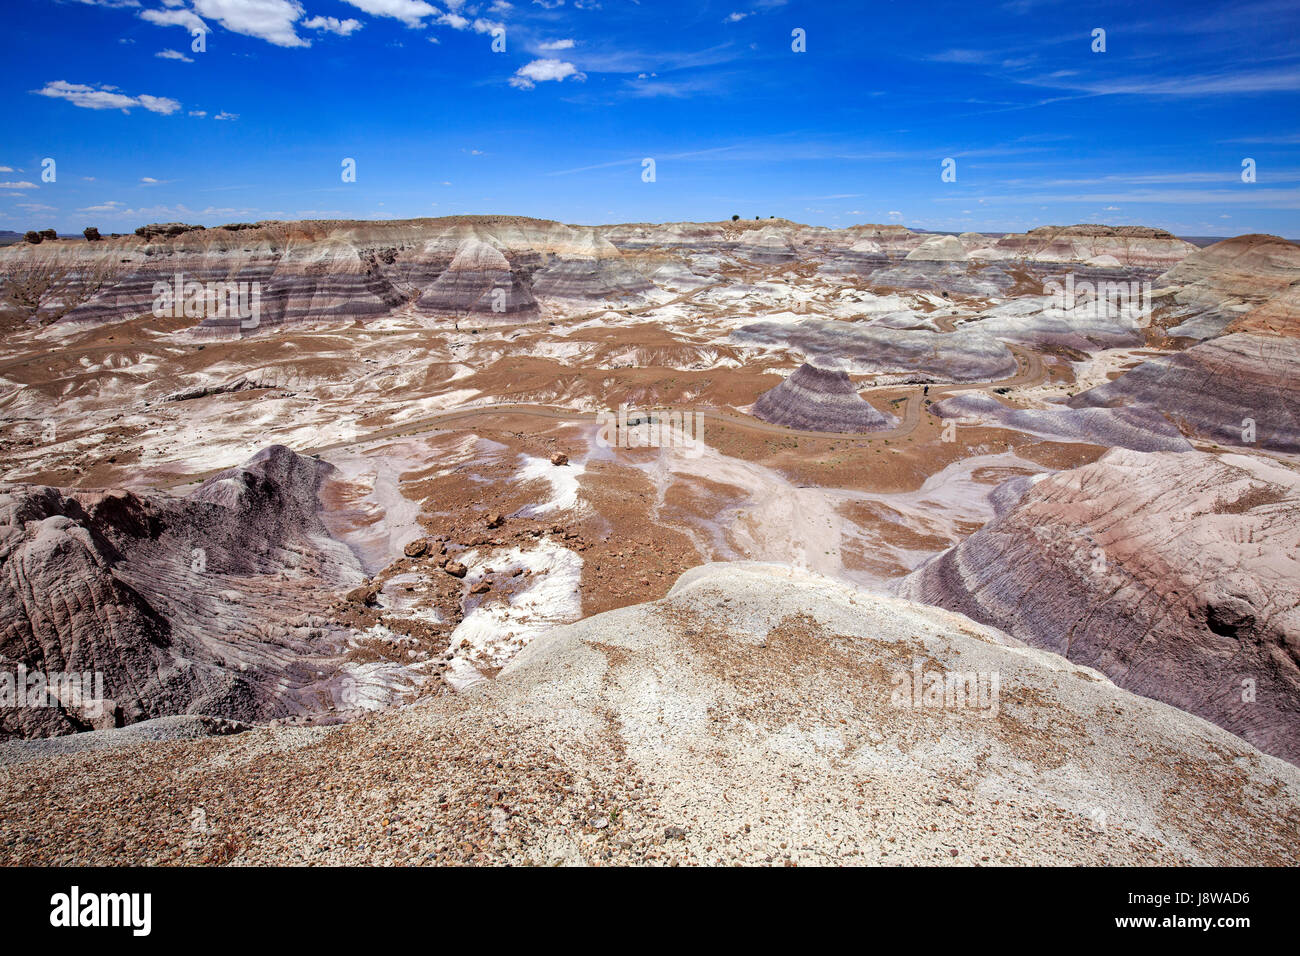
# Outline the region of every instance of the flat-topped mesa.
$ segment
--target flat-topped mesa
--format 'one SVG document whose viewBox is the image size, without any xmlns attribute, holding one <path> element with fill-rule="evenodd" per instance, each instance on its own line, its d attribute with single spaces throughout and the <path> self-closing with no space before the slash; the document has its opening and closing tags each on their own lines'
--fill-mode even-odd
<svg viewBox="0 0 1300 956">
<path fill-rule="evenodd" d="M 192 333 L 200 337 L 246 335 L 287 323 L 376 318 L 418 297 L 450 266 L 458 249 L 469 239 L 487 242 L 505 253 L 519 279 L 507 295 L 507 312 L 526 310 L 528 274 L 552 260 L 563 272 L 562 258 L 595 259 L 598 265 L 575 267 L 574 283 L 587 295 L 619 297 L 650 289 L 649 283 L 619 261 L 620 253 L 591 229 L 520 217 L 455 217 L 377 222 L 339 221 L 266 222 L 180 231 L 167 224 L 146 228 L 149 239 L 134 235 L 96 242 L 71 241 L 0 249 L 0 275 L 54 277 L 55 290 L 25 318 L 41 324 L 60 321 L 94 324 L 130 319 L 159 310 L 159 287 L 192 284 L 205 290 L 194 308 L 163 303 L 162 313 L 193 320 Z M 260 298 L 256 322 L 247 317 L 219 317 L 206 290 L 225 283 L 241 284 Z"/>
<path fill-rule="evenodd" d="M 779 385 L 759 397 L 753 408 L 753 414 L 762 420 L 801 430 L 833 432 L 870 432 L 888 429 L 897 423 L 897 419 L 881 412 L 860 397 L 848 374 L 844 371 L 825 369 L 804 363 Z"/>
<path fill-rule="evenodd" d="M 747 232 L 735 251 L 736 255 L 752 262 L 763 264 L 777 264 L 793 261 L 798 258 L 798 254 L 789 237 L 784 231 L 774 226 L 768 226 L 755 232 Z"/>
<path fill-rule="evenodd" d="M 1300 244 L 1270 235 L 1253 234 L 1228 239 L 1197 250 L 1158 278 L 1156 285 L 1172 291 L 1172 305 L 1165 320 L 1171 334 L 1204 339 L 1225 331 L 1263 331 L 1300 336 Z"/>
<path fill-rule="evenodd" d="M 947 235 L 940 235 L 928 238 L 919 246 L 908 253 L 905 259 L 910 262 L 966 262 L 968 258 L 966 250 L 963 244 L 958 238 Z"/>
<path fill-rule="evenodd" d="M 1154 409 L 1178 423 L 1190 434 L 1225 445 L 1295 453 L 1300 452 L 1300 381 L 1295 372 L 1300 366 L 1300 339 L 1274 336 L 1237 333 L 1206 341 L 1186 350 L 1147 361 L 1112 380 L 1074 396 L 1068 402 L 1073 407 L 1134 407 Z"/>
<path fill-rule="evenodd" d="M 855 244 L 866 240 L 876 243 L 885 254 L 894 258 L 900 258 L 923 243 L 927 237 L 923 234 L 916 233 L 903 226 L 894 224 L 862 224 L 848 227 L 835 233 L 835 238 L 842 248 L 849 249 Z"/>
<path fill-rule="evenodd" d="M 1016 357 L 1004 343 L 982 332 L 962 327 L 949 334 L 922 329 L 897 329 L 809 317 L 796 323 L 760 322 L 744 326 L 730 334 L 736 344 L 788 348 L 823 368 L 840 368 L 853 374 L 901 375 L 914 382 L 987 382 L 1015 376 L 1018 366 Z"/>
<path fill-rule="evenodd" d="M 850 275 L 867 276 L 879 269 L 886 267 L 892 260 L 881 244 L 873 239 L 861 239 L 856 241 L 846 250 L 839 252 L 834 258 L 818 267 L 819 272 L 832 275 Z"/>
<path fill-rule="evenodd" d="M 60 294 L 31 314 L 34 321 L 98 324 L 151 315 L 191 320 L 191 333 L 199 337 L 227 337 L 300 321 L 331 321 L 382 316 L 404 301 L 406 295 L 385 277 L 375 254 L 336 239 L 286 244 L 267 235 L 279 226 L 238 232 L 217 229 L 183 233 L 165 241 L 146 242 L 135 237 L 91 243 L 72 243 L 52 251 L 43 264 L 0 255 L 0 271 L 19 275 L 41 265 L 59 274 Z"/>
<path fill-rule="evenodd" d="M 1163 230 L 1134 226 L 1113 226 L 1081 224 L 1070 226 L 1042 226 L 1023 234 L 1006 234 L 988 247 L 1000 258 L 1021 259 L 1041 263 L 1082 263 L 1102 255 L 1111 256 L 1123 266 L 1145 270 L 1168 269 L 1195 251 L 1195 246 Z"/>
<path fill-rule="evenodd" d="M 630 223 L 593 226 L 595 232 L 623 252 L 639 253 L 648 250 L 669 250 L 718 253 L 735 251 L 739 246 L 765 230 L 775 230 L 805 236 L 836 236 L 840 231 L 805 225 L 782 219 L 704 222 Z"/>
<path fill-rule="evenodd" d="M 241 466 L 216 474 L 185 498 L 122 491 L 90 492 L 15 484 L 0 492 L 0 605 L 7 611 L 0 632 L 0 659 L 45 674 L 95 673 L 103 684 L 94 694 L 107 702 L 61 700 L 51 707 L 0 708 L 0 738 L 51 736 L 187 713 L 250 721 L 321 712 L 338 701 L 340 656 L 349 634 L 303 613 L 303 608 L 327 608 L 337 592 L 360 583 L 360 567 L 345 545 L 330 538 L 318 516 L 317 489 L 330 466 L 272 445 Z"/>
<path fill-rule="evenodd" d="M 161 237 L 168 238 L 177 236 L 187 232 L 205 230 L 203 225 L 193 225 L 176 222 L 169 223 L 154 223 L 139 227 L 135 230 L 135 234 L 146 240 L 151 240 Z"/>
<path fill-rule="evenodd" d="M 990 296 L 1007 294 L 1015 285 L 1010 264 L 1049 264 L 1087 276 L 1144 277 L 1175 265 L 1194 247 L 1157 229 L 1096 226 L 1048 227 L 996 240 L 967 232 L 960 237 L 919 234 L 897 225 L 858 225 L 838 230 L 780 220 L 584 226 L 513 216 L 465 216 L 372 222 L 335 220 L 241 223 L 205 228 L 182 223 L 154 223 L 134 235 L 93 242 L 70 240 L 0 247 L 0 275 L 18 282 L 52 280 L 36 305 L 21 307 L 23 321 L 43 325 L 54 321 L 94 324 L 131 319 L 157 311 L 191 321 L 181 332 L 201 338 L 256 335 L 259 331 L 302 322 L 348 322 L 382 317 L 423 298 L 422 308 L 471 312 L 486 320 L 531 318 L 536 307 L 529 297 L 613 304 L 645 301 L 656 285 L 648 279 L 669 261 L 687 261 L 690 270 L 714 281 L 725 265 L 778 266 L 805 258 L 819 260 L 826 275 L 867 276 L 880 287 Z M 503 294 L 467 301 L 478 280 L 454 273 L 438 284 L 467 241 L 486 243 L 506 257 L 511 278 Z M 213 290 L 228 284 L 257 295 L 258 315 L 231 315 Z M 160 306 L 158 288 L 177 284 L 204 288 L 198 305 Z M 1258 325 L 1271 330 L 1287 320 L 1288 301 L 1279 301 L 1259 314 Z"/>
<path fill-rule="evenodd" d="M 986 296 L 998 296 L 1007 293 L 1015 283 L 1014 278 L 996 263 L 985 263 L 977 270 L 969 268 L 972 258 L 964 244 L 955 237 L 947 235 L 935 235 L 927 238 L 904 256 L 901 261 L 894 261 L 870 272 L 871 285 L 884 288 L 909 289 Z"/>
<path fill-rule="evenodd" d="M 1103 672 L 1120 686 L 1195 714 L 1236 734 L 1266 752 L 1300 764 L 1300 524 L 1300 479 L 1294 470 L 1259 456 L 1161 452 L 1150 454 L 1116 448 L 1093 464 L 1041 478 L 1018 502 L 959 545 L 928 561 L 901 583 L 899 595 L 950 609 Z"/>
<path fill-rule="evenodd" d="M 508 260 L 500 250 L 486 242 L 474 238 L 464 240 L 447 269 L 421 294 L 416 304 L 424 311 L 465 315 L 478 322 L 497 323 L 538 320 L 540 315 L 531 291 L 519 275 L 514 273 Z"/>
<path fill-rule="evenodd" d="M 642 301 L 643 294 L 654 289 L 653 284 L 633 267 L 613 244 L 593 230 L 586 230 L 582 235 L 582 241 L 556 255 L 532 278 L 535 295 L 563 299 L 594 300 L 625 300 Z"/>
</svg>

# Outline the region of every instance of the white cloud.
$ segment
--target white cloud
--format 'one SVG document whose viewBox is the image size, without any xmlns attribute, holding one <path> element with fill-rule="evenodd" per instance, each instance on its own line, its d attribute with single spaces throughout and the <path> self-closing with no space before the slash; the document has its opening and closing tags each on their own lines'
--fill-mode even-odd
<svg viewBox="0 0 1300 956">
<path fill-rule="evenodd" d="M 138 98 L 140 105 L 152 112 L 169 115 L 180 109 L 181 104 L 176 100 L 165 97 L 158 97 L 147 94 L 140 94 Z"/>
<path fill-rule="evenodd" d="M 166 49 L 156 53 L 155 57 L 163 59 L 178 60 L 187 63 L 194 63 L 193 59 L 178 51 L 170 49 Z"/>
<path fill-rule="evenodd" d="M 362 28 L 363 24 L 358 20 L 351 18 L 340 20 L 333 17 L 316 16 L 301 22 L 303 28 L 332 33 L 341 36 L 348 36 L 352 33 Z"/>
<path fill-rule="evenodd" d="M 150 185 L 157 184 L 160 182 L 156 178 L 150 177 L 142 177 L 140 181 L 143 184 Z"/>
<path fill-rule="evenodd" d="M 145 9 L 140 12 L 139 16 L 146 21 L 159 26 L 180 26 L 190 33 L 197 29 L 205 33 L 210 33 L 210 29 L 203 20 L 189 10 L 165 10 Z"/>
<path fill-rule="evenodd" d="M 746 12 L 732 12 L 723 22 L 734 23 L 739 22 L 749 16 L 751 15 Z"/>
<path fill-rule="evenodd" d="M 0 166 L 0 173 L 5 173 L 12 172 L 15 170 L 11 167 L 5 166 Z"/>
<path fill-rule="evenodd" d="M 189 111 L 188 115 L 192 117 L 206 117 L 207 114 L 205 110 L 193 110 Z"/>
<path fill-rule="evenodd" d="M 439 10 L 423 0 L 344 0 L 349 4 L 374 16 L 388 17 L 400 20 L 409 27 L 423 27 L 423 18 L 441 15 Z"/>
<path fill-rule="evenodd" d="M 462 4 L 458 2 L 449 2 L 448 5 L 451 9 L 448 13 L 439 15 L 435 23 L 439 25 L 448 26 L 459 31 L 470 29 L 479 34 L 491 34 L 497 31 L 505 31 L 505 23 L 485 19 L 481 17 L 476 17 L 472 21 L 456 11 Z M 347 2 L 356 2 L 356 0 L 347 0 Z"/>
<path fill-rule="evenodd" d="M 510 79 L 510 84 L 521 89 L 532 89 L 537 82 L 555 81 L 559 82 L 569 77 L 579 80 L 586 80 L 586 75 L 577 70 L 573 63 L 552 58 L 535 59 L 519 69 Z"/>
<path fill-rule="evenodd" d="M 561 39 L 540 44 L 537 49 L 548 52 L 572 49 L 575 45 L 574 39 Z"/>
<path fill-rule="evenodd" d="M 123 93 L 116 87 L 107 85 L 91 86 L 61 81 L 48 82 L 44 88 L 30 92 L 53 98 L 65 99 L 79 107 L 91 109 L 120 109 L 127 113 L 133 107 L 142 107 L 152 112 L 168 115 L 180 109 L 180 103 L 174 99 L 143 94 L 132 96 Z"/>
<path fill-rule="evenodd" d="M 235 114 L 223 111 L 217 113 L 214 117 L 215 120 L 224 121 L 233 121 L 239 119 L 239 114 Z"/>
<path fill-rule="evenodd" d="M 57 211 L 55 207 L 46 204 L 36 203 L 18 203 L 17 206 L 30 212 L 48 212 Z"/>
<path fill-rule="evenodd" d="M 107 201 L 99 205 L 84 207 L 77 210 L 78 212 L 89 213 L 111 214 L 116 213 L 121 211 L 122 203 L 115 201 Z"/>
<path fill-rule="evenodd" d="M 22 190 L 39 188 L 35 184 L 27 181 L 18 181 L 16 182 L 0 182 L 0 189 Z"/>
<path fill-rule="evenodd" d="M 194 9 L 200 16 L 215 20 L 232 32 L 254 37 L 282 47 L 308 47 L 311 42 L 296 35 L 294 24 L 305 12 L 303 7 L 294 0 L 192 0 Z"/>
</svg>

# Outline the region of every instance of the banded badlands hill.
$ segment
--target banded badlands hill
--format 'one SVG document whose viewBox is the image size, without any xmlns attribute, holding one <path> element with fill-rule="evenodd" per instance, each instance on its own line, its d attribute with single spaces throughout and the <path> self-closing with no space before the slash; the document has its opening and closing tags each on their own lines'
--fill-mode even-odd
<svg viewBox="0 0 1300 956">
<path fill-rule="evenodd" d="M 103 683 L 93 701 L 58 691 L 42 706 L 0 707 L 0 859 L 9 862 L 743 861 L 1287 863 L 1300 852 L 1300 245 L 1271 236 L 1242 236 L 1200 248 L 1157 229 L 1079 225 L 1002 236 L 917 234 L 893 224 L 834 230 L 781 221 L 582 226 L 507 216 L 387 222 L 267 222 L 206 229 L 166 223 L 104 242 L 64 240 L 0 248 L 4 298 L 0 352 L 0 674 L 95 674 Z"/>
</svg>

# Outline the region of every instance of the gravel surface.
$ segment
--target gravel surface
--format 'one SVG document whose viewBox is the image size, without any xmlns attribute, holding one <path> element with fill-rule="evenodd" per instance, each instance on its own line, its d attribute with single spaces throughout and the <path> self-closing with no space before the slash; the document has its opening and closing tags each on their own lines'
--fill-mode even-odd
<svg viewBox="0 0 1300 956">
<path fill-rule="evenodd" d="M 251 725 L 221 718 L 197 715 L 176 715 L 141 722 L 124 727 L 49 738 L 22 740 L 17 739 L 0 742 L 0 767 L 59 755 L 135 747 L 151 742 L 195 739 L 239 733 L 249 730 Z"/>
<path fill-rule="evenodd" d="M 535 638 L 498 676 L 470 691 L 328 728 L 269 727 L 220 738 L 158 741 L 127 749 L 68 754 L 0 767 L 0 862 L 23 864 L 430 864 L 434 863 L 871 864 L 1289 864 L 1300 850 L 1300 772 L 1198 718 L 1118 689 L 1101 675 L 955 614 L 854 589 L 810 573 L 769 565 L 707 565 L 686 573 L 664 600 L 603 613 Z M 929 673 L 973 673 L 979 686 L 998 676 L 997 707 L 918 707 L 890 695 L 914 665 Z"/>
</svg>

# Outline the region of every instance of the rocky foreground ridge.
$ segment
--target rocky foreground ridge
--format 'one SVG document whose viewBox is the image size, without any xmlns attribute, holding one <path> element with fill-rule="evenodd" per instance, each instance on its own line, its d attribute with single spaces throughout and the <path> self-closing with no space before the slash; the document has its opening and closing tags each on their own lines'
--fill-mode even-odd
<svg viewBox="0 0 1300 956">
<path fill-rule="evenodd" d="M 1027 864 L 1293 863 L 1300 817 L 1300 771 L 1196 717 L 1119 689 L 1098 673 L 949 612 L 861 591 L 781 565 L 707 565 L 686 573 L 664 600 L 605 613 L 549 632 L 531 643 L 495 680 L 474 690 L 333 728 L 267 728 L 218 739 L 156 743 L 0 766 L 0 858 L 12 863 L 347 862 Z M 132 803 L 111 798 L 127 778 L 151 781 Z M 944 686 L 955 703 L 962 685 L 972 691 L 965 705 L 942 706 Z"/>
</svg>

